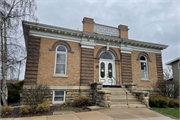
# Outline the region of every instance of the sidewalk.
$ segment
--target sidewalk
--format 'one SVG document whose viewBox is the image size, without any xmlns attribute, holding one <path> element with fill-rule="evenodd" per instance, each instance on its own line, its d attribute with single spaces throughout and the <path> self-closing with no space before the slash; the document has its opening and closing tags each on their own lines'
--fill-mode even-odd
<svg viewBox="0 0 180 120">
<path fill-rule="evenodd" d="M 14 118 L 1 118 L 0 120 L 174 120 L 170 118 L 162 115 L 156 112 L 150 110 L 146 108 L 119 108 L 117 109 L 106 109 L 97 111 L 83 112 L 72 114 L 58 115 L 44 116 L 34 117 L 30 117 Z"/>
</svg>

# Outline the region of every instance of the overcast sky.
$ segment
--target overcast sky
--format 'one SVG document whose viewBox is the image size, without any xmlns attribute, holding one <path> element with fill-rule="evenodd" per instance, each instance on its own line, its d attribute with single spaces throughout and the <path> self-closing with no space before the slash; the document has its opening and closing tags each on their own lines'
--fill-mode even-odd
<svg viewBox="0 0 180 120">
<path fill-rule="evenodd" d="M 169 47 L 162 51 L 163 67 L 165 67 L 165 63 L 171 60 L 180 56 L 180 38 L 178 33 L 180 32 L 178 28 L 180 28 L 179 18 L 180 11 L 179 13 L 180 8 L 179 4 L 180 4 L 179 0 L 149 0 L 123 0 L 125 1 L 119 0 L 37 0 L 37 8 L 36 15 L 39 19 L 39 23 L 47 24 L 61 27 L 73 29 L 77 30 L 77 28 L 82 31 L 82 21 L 84 17 L 89 17 L 94 19 L 95 23 L 103 24 L 106 25 L 116 27 L 121 24 L 129 26 L 129 39 L 132 39 L 141 41 L 157 43 L 162 44 L 169 45 Z M 22 79 L 24 75 L 21 75 Z"/>
</svg>

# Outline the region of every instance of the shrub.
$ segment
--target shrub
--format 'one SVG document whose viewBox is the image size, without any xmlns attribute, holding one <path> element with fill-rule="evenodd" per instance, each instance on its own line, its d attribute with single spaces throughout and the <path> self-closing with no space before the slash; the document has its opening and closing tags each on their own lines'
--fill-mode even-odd
<svg viewBox="0 0 180 120">
<path fill-rule="evenodd" d="M 43 104 L 38 104 L 37 108 L 36 109 L 37 112 L 49 112 L 50 110 L 50 105 L 46 103 L 41 103 Z"/>
<path fill-rule="evenodd" d="M 26 105 L 28 106 L 23 106 L 20 108 L 20 112 L 18 113 L 22 114 L 26 114 L 31 112 L 32 108 L 30 105 Z"/>
<path fill-rule="evenodd" d="M 84 95 L 80 96 L 74 99 L 74 103 L 72 104 L 76 107 L 79 107 L 91 105 L 91 104 L 88 97 L 86 96 L 82 96 Z"/>
<path fill-rule="evenodd" d="M 179 100 L 177 99 L 170 99 L 169 102 L 168 107 L 179 107 Z"/>
<path fill-rule="evenodd" d="M 70 104 L 69 100 L 66 104 L 67 105 L 69 106 Z"/>
<path fill-rule="evenodd" d="M 25 81 L 21 81 L 15 84 L 11 83 L 7 83 L 8 91 L 8 103 L 16 102 L 20 100 L 20 94 L 22 90 L 24 82 Z"/>
<path fill-rule="evenodd" d="M 2 116 L 9 115 L 12 113 L 13 109 L 11 106 L 1 106 L 1 114 Z"/>
<path fill-rule="evenodd" d="M 22 99 L 22 103 L 28 105 L 30 105 L 35 108 L 39 105 L 37 104 L 40 104 L 46 102 L 47 98 L 48 100 L 48 94 L 49 96 L 51 91 L 48 86 L 44 85 L 39 84 L 41 85 L 32 86 L 29 88 L 23 88 Z"/>
<path fill-rule="evenodd" d="M 169 100 L 167 98 L 160 96 L 150 96 L 149 102 L 149 106 L 152 107 L 157 107 L 166 108 L 168 106 Z"/>
</svg>

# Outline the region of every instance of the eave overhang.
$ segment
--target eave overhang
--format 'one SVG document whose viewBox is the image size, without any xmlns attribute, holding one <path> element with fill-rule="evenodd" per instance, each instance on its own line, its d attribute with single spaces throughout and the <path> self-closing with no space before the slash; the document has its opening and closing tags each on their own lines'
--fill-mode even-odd
<svg viewBox="0 0 180 120">
<path fill-rule="evenodd" d="M 90 39 L 91 39 L 95 41 L 105 41 L 106 43 L 110 42 L 117 43 L 117 45 L 121 44 L 134 46 L 141 47 L 149 48 L 159 50 L 167 49 L 168 45 L 158 44 L 156 43 L 144 42 L 136 40 L 129 39 L 125 39 L 117 37 L 104 35 L 94 33 L 90 33 L 77 30 L 75 30 L 59 27 L 43 24 L 37 23 L 26 21 L 22 21 L 23 28 L 24 34 L 26 45 L 27 48 L 28 38 L 30 34 L 31 36 L 31 31 L 44 33 L 44 34 L 48 33 L 49 34 L 53 34 L 67 36 L 75 37 L 83 39 L 83 38 Z"/>
</svg>

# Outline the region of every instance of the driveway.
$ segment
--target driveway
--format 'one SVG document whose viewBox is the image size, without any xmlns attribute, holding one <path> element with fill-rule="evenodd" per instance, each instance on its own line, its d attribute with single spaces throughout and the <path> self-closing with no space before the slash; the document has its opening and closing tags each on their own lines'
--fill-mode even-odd
<svg viewBox="0 0 180 120">
<path fill-rule="evenodd" d="M 118 108 L 116 109 L 105 109 L 97 111 L 83 112 L 73 114 L 57 115 L 45 116 L 33 117 L 15 118 L 6 118 L 0 119 L 1 120 L 174 120 L 170 118 L 162 115 L 156 112 L 150 110 L 146 108 Z"/>
</svg>

